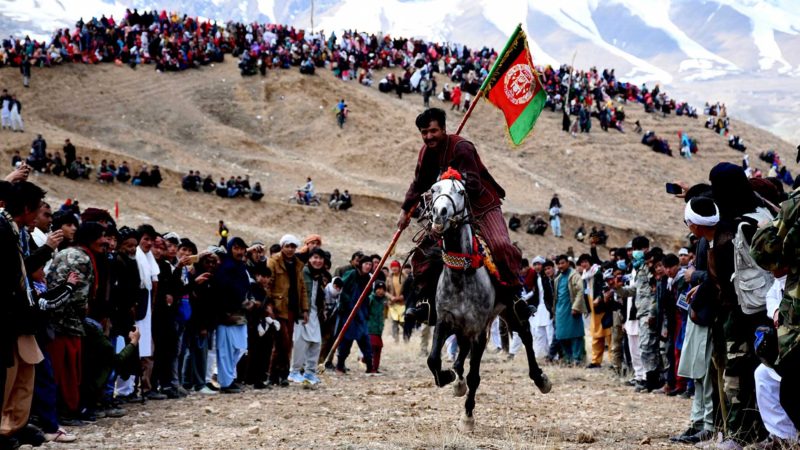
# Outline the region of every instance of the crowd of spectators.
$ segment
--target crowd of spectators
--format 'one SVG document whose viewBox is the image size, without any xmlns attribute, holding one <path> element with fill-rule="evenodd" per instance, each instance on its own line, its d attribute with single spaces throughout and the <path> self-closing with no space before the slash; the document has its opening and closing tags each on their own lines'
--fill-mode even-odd
<svg viewBox="0 0 800 450">
<path fill-rule="evenodd" d="M 201 192 L 209 194 L 215 194 L 220 197 L 225 198 L 230 198 L 245 197 L 258 202 L 264 195 L 260 182 L 256 182 L 252 187 L 250 183 L 249 175 L 241 176 L 232 176 L 226 181 L 224 177 L 220 178 L 219 182 L 215 182 L 211 174 L 202 177 L 200 171 L 190 170 L 189 173 L 182 178 L 181 185 L 184 190 L 192 192 Z"/>
<path fill-rule="evenodd" d="M 204 249 L 174 232 L 159 232 L 146 223 L 132 228 L 118 225 L 108 211 L 95 208 L 81 210 L 77 201 L 67 200 L 57 211 L 44 201 L 45 192 L 27 179 L 34 170 L 23 161 L 0 185 L 0 249 L 13 266 L 3 271 L 7 314 L 2 315 L 3 384 L 6 390 L 0 445 L 4 450 L 22 444 L 41 445 L 43 441 L 75 442 L 75 428 L 101 419 L 125 416 L 125 403 L 174 399 L 192 395 L 236 394 L 246 389 L 284 388 L 292 383 L 318 385 L 317 366 L 327 356 L 339 328 L 352 310 L 379 256 L 355 252 L 346 265 L 334 268 L 321 236 L 311 234 L 302 241 L 289 233 L 269 247 L 258 241 L 249 246 L 220 222 L 220 242 Z M 384 307 L 395 312 L 391 331 L 396 340 L 410 337 L 411 329 L 403 329 L 404 292 L 408 290 L 410 267 L 394 260 L 382 273 L 348 332 L 348 336 L 369 335 L 371 345 L 363 350 L 367 375 L 380 375 Z M 345 340 L 331 369 L 343 377 L 351 370 L 346 363 L 352 341 Z M 20 350 L 11 352 L 11 341 L 18 342 Z"/>
<path fill-rule="evenodd" d="M 66 139 L 62 151 L 48 152 L 46 141 L 40 133 L 32 143 L 29 155 L 23 158 L 19 150 L 16 150 L 12 156 L 11 165 L 16 168 L 23 164 L 27 164 L 31 169 L 39 173 L 65 177 L 74 180 L 89 180 L 93 179 L 101 183 L 130 183 L 135 186 L 159 187 L 163 179 L 158 165 L 147 166 L 143 163 L 138 171 L 132 173 L 127 161 L 122 161 L 119 165 L 113 160 L 102 159 L 99 165 L 95 164 L 89 156 L 80 157 L 76 152 L 76 147 L 71 143 L 70 139 Z"/>
</svg>

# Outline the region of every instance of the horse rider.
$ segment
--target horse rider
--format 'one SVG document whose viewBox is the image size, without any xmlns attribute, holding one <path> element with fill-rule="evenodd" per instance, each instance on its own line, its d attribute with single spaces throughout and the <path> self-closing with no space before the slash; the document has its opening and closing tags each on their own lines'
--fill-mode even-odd
<svg viewBox="0 0 800 450">
<path fill-rule="evenodd" d="M 530 314 L 526 303 L 520 298 L 521 284 L 518 275 L 522 256 L 520 250 L 511 243 L 501 209 L 502 200 L 505 196 L 505 191 L 494 179 L 482 162 L 474 145 L 458 135 L 446 134 L 446 112 L 437 108 L 429 108 L 416 118 L 416 125 L 421 134 L 424 144 L 420 151 L 413 180 L 406 194 L 397 228 L 403 229 L 408 226 L 410 219 L 409 212 L 447 169 L 452 167 L 464 177 L 467 196 L 473 222 L 488 247 L 499 273 L 499 279 L 496 284 L 498 300 L 513 308 L 519 321 L 527 321 Z M 419 322 L 435 324 L 435 292 L 443 265 L 440 255 L 441 249 L 437 241 L 426 235 L 414 251 L 411 257 L 418 301 L 416 306 L 407 310 L 406 314 Z"/>
</svg>

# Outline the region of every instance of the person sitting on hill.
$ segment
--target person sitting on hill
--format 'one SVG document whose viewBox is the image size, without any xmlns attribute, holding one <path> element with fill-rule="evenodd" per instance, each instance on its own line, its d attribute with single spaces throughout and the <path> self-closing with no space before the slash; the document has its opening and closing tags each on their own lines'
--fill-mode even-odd
<svg viewBox="0 0 800 450">
<path fill-rule="evenodd" d="M 62 158 L 60 152 L 56 152 L 52 160 L 51 171 L 52 175 L 59 176 L 65 172 L 66 168 Z"/>
<path fill-rule="evenodd" d="M 549 225 L 541 216 L 532 216 L 528 223 L 526 230 L 527 234 L 532 234 L 542 236 L 544 235 Z"/>
<path fill-rule="evenodd" d="M 182 187 L 184 190 L 197 192 L 199 189 L 193 170 L 190 170 L 188 174 L 182 178 Z"/>
<path fill-rule="evenodd" d="M 113 183 L 114 179 L 114 173 L 109 169 L 108 164 L 106 160 L 102 160 L 99 168 L 98 169 L 98 173 L 97 175 L 98 181 L 106 183 Z"/>
<path fill-rule="evenodd" d="M 150 173 L 149 182 L 148 186 L 154 187 L 158 188 L 163 179 L 158 165 L 154 165 Z"/>
<path fill-rule="evenodd" d="M 86 171 L 86 167 L 82 159 L 77 158 L 70 166 L 67 170 L 66 174 L 67 178 L 74 180 L 81 178 L 83 178 Z"/>
<path fill-rule="evenodd" d="M 733 135 L 729 137 L 728 142 L 729 147 L 742 152 L 746 151 L 747 148 L 744 142 L 744 139 L 742 139 L 737 135 Z"/>
<path fill-rule="evenodd" d="M 511 218 L 509 220 L 508 226 L 510 231 L 512 231 L 516 232 L 521 226 L 521 220 L 517 214 L 513 214 Z"/>
<path fill-rule="evenodd" d="M 341 195 L 337 187 L 331 194 L 329 198 L 329 208 L 334 209 L 338 209 L 339 204 L 341 197 Z"/>
<path fill-rule="evenodd" d="M 211 175 L 207 175 L 203 181 L 202 184 L 202 189 L 204 193 L 211 193 L 215 191 L 216 189 L 216 184 L 213 180 L 212 176 Z"/>
<path fill-rule="evenodd" d="M 227 197 L 232 198 L 238 197 L 240 194 L 240 188 L 233 176 L 232 175 L 226 184 L 227 190 Z"/>
<path fill-rule="evenodd" d="M 256 182 L 251 191 L 250 192 L 250 199 L 253 201 L 259 201 L 262 197 L 263 199 L 264 194 L 261 187 L 260 182 Z"/>
<path fill-rule="evenodd" d="M 123 161 L 120 165 L 117 170 L 116 177 L 117 181 L 123 183 L 127 183 L 131 179 L 130 170 L 126 161 Z"/>
<path fill-rule="evenodd" d="M 219 183 L 217 183 L 216 188 L 216 194 L 221 197 L 223 198 L 227 198 L 228 196 L 228 188 L 226 183 L 224 177 L 221 177 Z"/>
<path fill-rule="evenodd" d="M 350 195 L 348 190 L 345 190 L 343 194 L 341 195 L 338 210 L 343 211 L 348 209 L 352 207 L 353 205 L 351 195 Z"/>
<path fill-rule="evenodd" d="M 315 66 L 312 58 L 309 56 L 305 61 L 300 64 L 300 68 L 299 70 L 301 74 L 312 75 L 316 74 L 315 73 Z"/>
<path fill-rule="evenodd" d="M 137 175 L 133 177 L 132 182 L 133 186 L 151 186 L 151 173 L 148 169 L 147 165 L 143 165 Z"/>
</svg>

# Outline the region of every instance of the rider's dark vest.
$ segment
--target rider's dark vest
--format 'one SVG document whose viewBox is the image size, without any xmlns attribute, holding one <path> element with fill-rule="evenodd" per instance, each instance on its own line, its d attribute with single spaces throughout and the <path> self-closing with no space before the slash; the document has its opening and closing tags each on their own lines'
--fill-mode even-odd
<svg viewBox="0 0 800 450">
<path fill-rule="evenodd" d="M 494 179 L 482 162 L 473 144 L 469 141 L 457 135 L 448 135 L 448 145 L 444 152 L 433 150 L 428 150 L 426 145 L 421 148 L 415 172 L 415 177 L 408 190 L 402 208 L 407 211 L 419 202 L 421 195 L 428 190 L 437 180 L 439 175 L 451 167 L 457 170 L 464 176 L 473 216 L 479 217 L 491 210 L 500 206 L 505 195 L 505 191 Z"/>
</svg>

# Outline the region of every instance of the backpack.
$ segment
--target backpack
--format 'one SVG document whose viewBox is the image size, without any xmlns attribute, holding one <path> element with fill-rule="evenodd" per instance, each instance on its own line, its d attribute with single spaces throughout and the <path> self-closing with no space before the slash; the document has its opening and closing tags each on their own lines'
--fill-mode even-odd
<svg viewBox="0 0 800 450">
<path fill-rule="evenodd" d="M 766 299 L 767 293 L 774 282 L 774 277 L 772 273 L 758 266 L 750 253 L 750 246 L 744 234 L 743 228 L 747 223 L 743 222 L 738 225 L 736 234 L 733 240 L 735 272 L 732 278 L 739 304 L 745 314 L 763 313 L 766 309 Z M 754 213 L 745 214 L 745 216 L 757 221 L 759 225 L 773 219 L 772 215 L 764 208 L 758 207 Z"/>
</svg>

